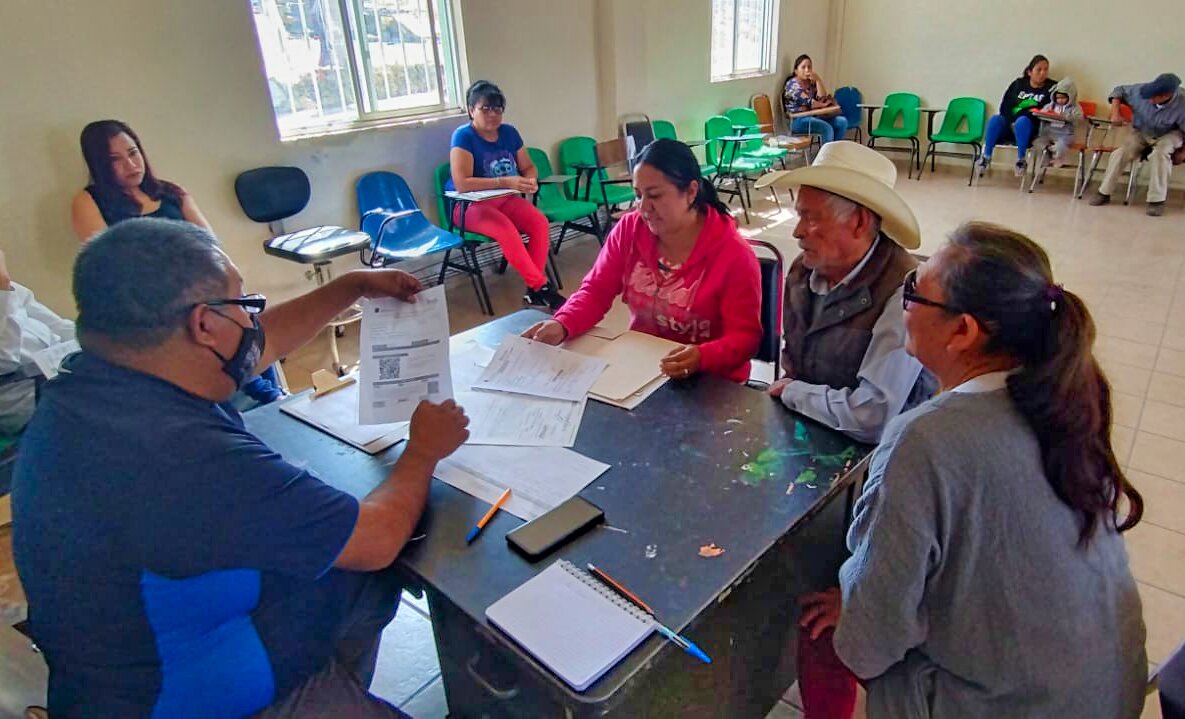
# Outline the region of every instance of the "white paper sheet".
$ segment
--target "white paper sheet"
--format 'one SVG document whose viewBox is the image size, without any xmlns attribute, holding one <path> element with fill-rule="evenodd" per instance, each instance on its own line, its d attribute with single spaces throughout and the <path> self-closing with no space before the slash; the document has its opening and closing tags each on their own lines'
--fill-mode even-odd
<svg viewBox="0 0 1185 719">
<path fill-rule="evenodd" d="M 506 335 L 485 370 L 472 387 L 481 390 L 510 392 L 548 398 L 576 401 L 584 397 L 608 365 L 607 361 L 589 357 L 514 335 Z"/>
<path fill-rule="evenodd" d="M 439 402 L 453 397 L 449 357 L 449 324 L 444 287 L 439 285 L 418 293 L 415 303 L 406 303 L 394 298 L 363 300 L 362 307 L 360 353 L 361 357 L 359 419 L 361 424 L 381 424 L 409 420 L 417 404 L 424 399 Z"/>
<path fill-rule="evenodd" d="M 470 420 L 468 445 L 549 446 L 571 447 L 575 442 L 586 404 L 586 398 L 576 401 L 555 400 L 508 393 L 457 391 L 456 402 L 463 407 Z"/>
<path fill-rule="evenodd" d="M 589 458 L 569 449 L 554 447 L 504 447 L 463 445 L 449 457 L 438 463 L 434 476 L 447 484 L 489 503 L 493 504 L 507 487 L 513 493 L 502 508 L 525 520 L 533 519 L 567 500 L 609 469 L 610 465 Z"/>
<path fill-rule="evenodd" d="M 31 358 L 43 375 L 48 379 L 52 379 L 57 375 L 62 360 L 71 353 L 80 351 L 80 346 L 76 340 L 69 340 L 31 353 Z"/>
<path fill-rule="evenodd" d="M 286 400 L 279 405 L 280 410 L 350 444 L 371 454 L 381 451 L 407 438 L 409 422 L 363 425 L 358 423 L 359 405 L 359 384 L 355 383 L 315 399 L 308 393 Z"/>
<path fill-rule="evenodd" d="M 487 190 L 478 190 L 466 192 L 450 191 L 446 191 L 445 195 L 450 198 L 461 200 L 477 202 L 509 195 L 518 194 L 518 191 L 511 189 L 489 189 Z"/>
</svg>

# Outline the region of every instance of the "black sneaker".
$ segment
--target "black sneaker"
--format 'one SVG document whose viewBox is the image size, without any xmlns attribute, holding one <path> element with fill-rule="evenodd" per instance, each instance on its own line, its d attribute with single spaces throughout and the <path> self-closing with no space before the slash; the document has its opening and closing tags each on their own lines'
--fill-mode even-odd
<svg viewBox="0 0 1185 719">
<path fill-rule="evenodd" d="M 1165 208 L 1165 202 L 1161 201 L 1162 202 L 1147 202 L 1146 215 L 1151 216 L 1162 216 Z"/>
<path fill-rule="evenodd" d="M 527 289 L 524 296 L 524 300 L 528 305 L 542 306 L 546 306 L 553 312 L 559 309 L 566 302 L 566 298 L 554 289 L 549 283 L 546 283 L 537 290 Z"/>
<path fill-rule="evenodd" d="M 1094 206 L 1101 206 L 1109 204 L 1111 200 L 1111 196 L 1100 192 L 1096 192 L 1095 196 L 1089 201 L 1089 205 Z"/>
</svg>

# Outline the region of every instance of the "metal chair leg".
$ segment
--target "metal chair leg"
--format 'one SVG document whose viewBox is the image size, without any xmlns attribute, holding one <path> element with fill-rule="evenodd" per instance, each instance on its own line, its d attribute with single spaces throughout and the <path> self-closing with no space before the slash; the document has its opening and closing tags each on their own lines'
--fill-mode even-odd
<svg viewBox="0 0 1185 719">
<path fill-rule="evenodd" d="M 449 264 L 449 260 L 452 250 L 450 249 L 446 251 L 442 262 L 440 271 L 438 275 L 437 284 L 443 284 Z"/>
<path fill-rule="evenodd" d="M 495 314 L 491 299 L 476 253 L 476 247 L 470 243 L 467 247 L 468 258 L 474 270 L 479 289 L 479 300 L 482 305 L 483 313 L 493 316 Z"/>
<path fill-rule="evenodd" d="M 1124 206 L 1129 205 L 1134 193 L 1136 182 L 1143 165 L 1143 160 L 1138 159 L 1133 161 L 1129 169 L 1129 180 L 1124 202 Z"/>
</svg>

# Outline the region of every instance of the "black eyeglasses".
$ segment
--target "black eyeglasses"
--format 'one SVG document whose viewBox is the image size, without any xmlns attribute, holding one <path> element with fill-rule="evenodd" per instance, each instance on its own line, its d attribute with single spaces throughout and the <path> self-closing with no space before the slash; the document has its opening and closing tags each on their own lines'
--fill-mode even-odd
<svg viewBox="0 0 1185 719">
<path fill-rule="evenodd" d="M 914 269 L 907 274 L 904 281 L 903 294 L 903 309 L 908 310 L 911 303 L 929 306 L 939 308 L 955 314 L 964 314 L 964 311 L 953 306 L 928 299 L 917 294 L 917 273 Z"/>
<path fill-rule="evenodd" d="M 504 113 L 505 108 L 502 106 L 481 105 L 476 108 L 479 112 L 490 114 L 496 114 L 500 115 Z"/>
<path fill-rule="evenodd" d="M 217 299 L 193 304 L 190 308 L 202 305 L 206 305 L 211 307 L 233 305 L 242 307 L 249 314 L 258 314 L 264 311 L 266 304 L 266 297 L 261 294 L 250 294 L 239 298 L 227 299 Z"/>
</svg>

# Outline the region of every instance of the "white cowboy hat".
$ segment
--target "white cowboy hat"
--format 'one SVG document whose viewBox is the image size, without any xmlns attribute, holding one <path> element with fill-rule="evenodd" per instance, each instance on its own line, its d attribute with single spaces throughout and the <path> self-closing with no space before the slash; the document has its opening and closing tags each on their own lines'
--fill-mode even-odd
<svg viewBox="0 0 1185 719">
<path fill-rule="evenodd" d="M 920 230 L 917 220 L 910 208 L 893 188 L 898 174 L 894 164 L 880 153 L 859 143 L 848 141 L 837 141 L 823 145 L 811 166 L 789 171 L 777 182 L 794 187 L 805 186 L 817 188 L 846 198 L 869 209 L 881 218 L 881 229 L 892 240 L 905 249 L 914 250 L 920 246 Z"/>
</svg>

